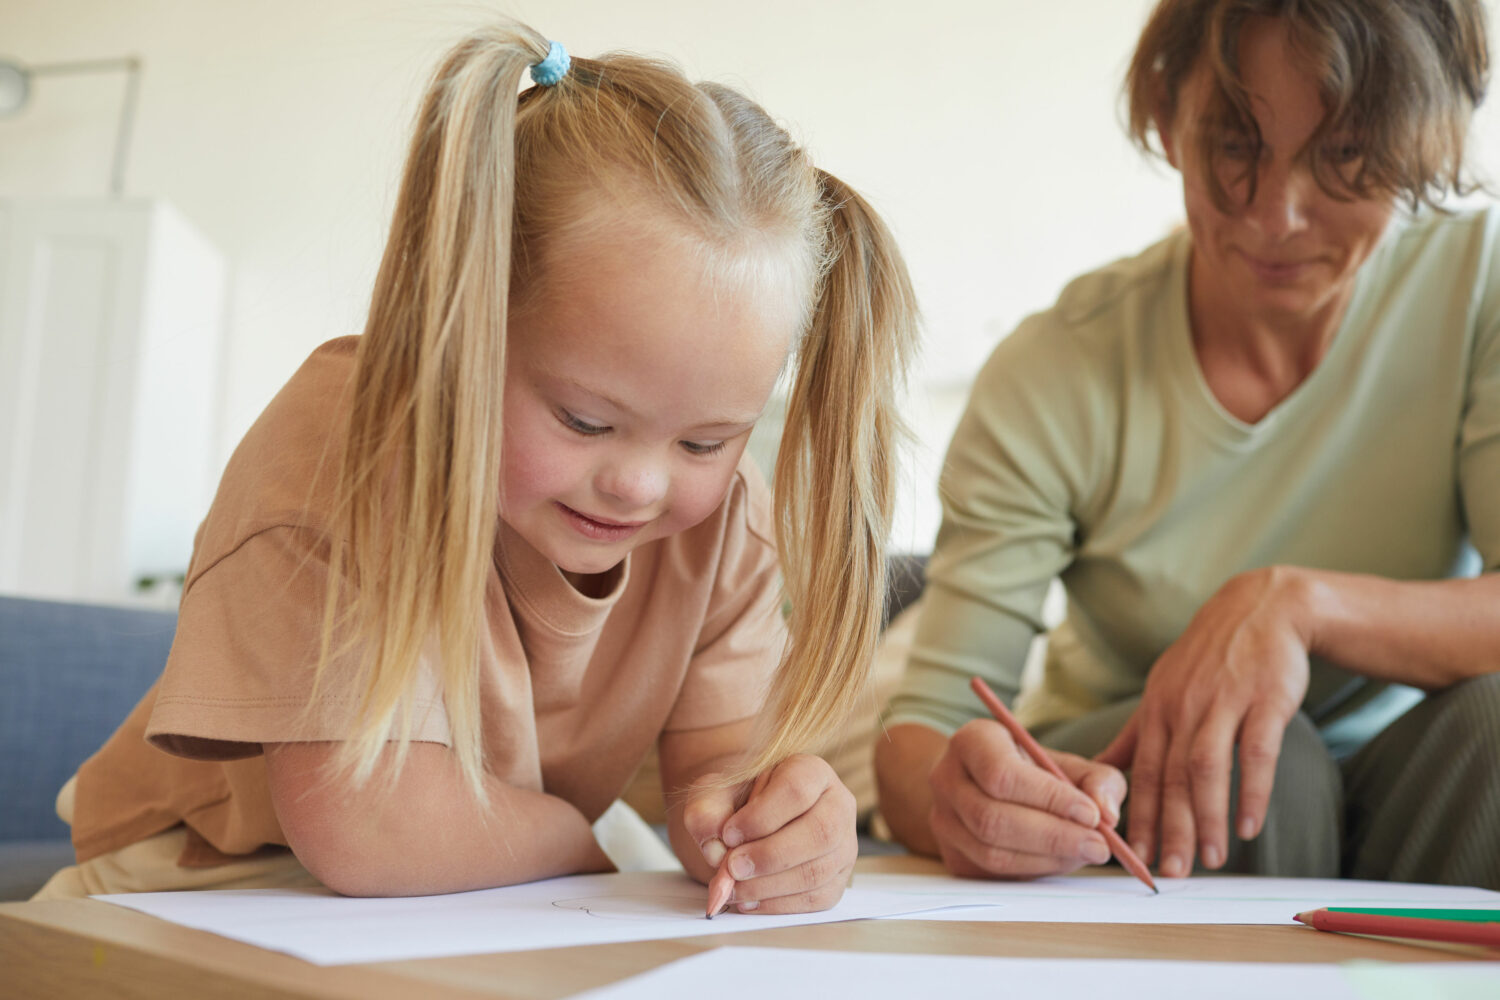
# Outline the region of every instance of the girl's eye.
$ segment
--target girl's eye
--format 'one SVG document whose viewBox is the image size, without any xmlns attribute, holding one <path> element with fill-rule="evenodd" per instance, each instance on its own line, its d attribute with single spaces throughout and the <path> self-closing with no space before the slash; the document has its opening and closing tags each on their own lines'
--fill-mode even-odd
<svg viewBox="0 0 1500 1000">
<path fill-rule="evenodd" d="M 567 410 L 560 409 L 557 414 L 562 423 L 577 433 L 588 436 L 593 436 L 601 434 L 608 430 L 607 426 L 592 424 L 581 419 Z"/>
<path fill-rule="evenodd" d="M 703 456 L 717 454 L 725 449 L 725 442 L 704 443 L 687 441 L 681 441 L 682 447 L 691 454 Z"/>
</svg>

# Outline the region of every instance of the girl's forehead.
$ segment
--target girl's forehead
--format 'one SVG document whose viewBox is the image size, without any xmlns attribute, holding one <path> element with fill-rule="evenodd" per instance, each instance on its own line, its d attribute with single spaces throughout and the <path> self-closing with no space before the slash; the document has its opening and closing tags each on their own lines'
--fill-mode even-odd
<svg viewBox="0 0 1500 1000">
<path fill-rule="evenodd" d="M 511 327 L 521 350 L 540 350 L 553 355 L 565 352 L 629 351 L 637 354 L 744 353 L 743 362 L 758 366 L 761 356 L 774 355 L 778 369 L 801 327 L 808 290 L 791 268 L 777 262 L 740 264 L 731 254 L 727 261 L 699 242 L 649 228 L 600 229 L 595 240 L 577 238 L 552 247 L 543 259 L 536 293 L 528 296 Z M 540 335 L 546 340 L 528 345 L 527 339 Z"/>
<path fill-rule="evenodd" d="M 805 324 L 816 282 L 816 265 L 803 241 L 782 234 L 746 227 L 744 231 L 714 238 L 700 234 L 678 221 L 637 210 L 610 212 L 596 210 L 544 240 L 536 250 L 536 266 L 525 279 L 531 287 L 516 290 L 525 307 L 577 310 L 592 305 L 617 313 L 635 302 L 689 296 L 725 315 L 747 311 L 761 312 L 766 326 L 786 326 L 794 336 Z"/>
</svg>

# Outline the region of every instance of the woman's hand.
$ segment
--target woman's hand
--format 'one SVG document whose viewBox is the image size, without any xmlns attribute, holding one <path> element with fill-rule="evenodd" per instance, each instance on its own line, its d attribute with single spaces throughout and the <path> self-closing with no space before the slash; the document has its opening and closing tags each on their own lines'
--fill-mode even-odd
<svg viewBox="0 0 1500 1000">
<path fill-rule="evenodd" d="M 1228 803 L 1234 747 L 1239 746 L 1240 780 L 1237 832 L 1241 839 L 1253 839 L 1263 824 L 1285 727 L 1300 705 L 1308 686 L 1310 639 L 1300 619 L 1307 604 L 1294 569 L 1272 566 L 1234 576 L 1201 607 L 1179 639 L 1152 666 L 1139 707 L 1098 760 L 1131 769 L 1130 845 L 1149 864 L 1159 837 L 1161 849 L 1160 873 L 1171 878 L 1189 874 L 1195 852 L 1210 870 L 1220 867 L 1227 857 Z"/>
<path fill-rule="evenodd" d="M 707 789 L 689 793 L 683 805 L 682 822 L 711 870 L 726 862 L 736 882 L 730 905 L 743 912 L 778 914 L 824 910 L 838 902 L 848 882 L 857 852 L 855 798 L 825 761 L 815 756 L 795 755 L 758 777 L 746 794 L 745 788 Z M 716 775 L 704 775 L 711 783 Z"/>
<path fill-rule="evenodd" d="M 928 822 L 939 853 L 948 869 L 960 876 L 1025 878 L 1068 873 L 1086 864 L 1102 864 L 1110 858 L 1109 848 L 1096 827 L 1102 815 L 1112 827 L 1118 820 L 1127 784 L 1118 769 L 1069 754 L 1048 751 L 1076 787 L 1061 781 L 1026 756 L 1000 724 L 987 718 L 968 722 L 953 735 L 928 778 L 933 798 Z"/>
</svg>

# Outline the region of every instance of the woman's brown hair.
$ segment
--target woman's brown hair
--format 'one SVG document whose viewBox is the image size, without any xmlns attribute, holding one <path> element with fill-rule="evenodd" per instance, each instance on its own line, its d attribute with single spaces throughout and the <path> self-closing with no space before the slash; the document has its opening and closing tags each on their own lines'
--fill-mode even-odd
<svg viewBox="0 0 1500 1000">
<path fill-rule="evenodd" d="M 775 256 L 777 271 L 797 275 L 801 325 L 793 355 L 787 418 L 773 482 L 777 535 L 790 614 L 790 640 L 771 692 L 764 737 L 734 777 L 743 778 L 824 740 L 866 678 L 880 624 L 885 576 L 884 550 L 894 498 L 898 387 L 916 342 L 916 309 L 910 280 L 890 233 L 859 195 L 819 168 L 761 108 L 729 87 L 690 83 L 671 65 L 630 55 L 576 58 L 560 83 L 519 91 L 525 69 L 548 54 L 546 39 L 522 25 L 502 24 L 472 33 L 443 59 L 422 102 L 357 362 L 352 407 L 338 479 L 320 678 L 337 656 L 352 655 L 363 696 L 359 730 L 343 749 L 356 778 L 367 776 L 392 733 L 404 749 L 405 704 L 426 662 L 439 677 L 458 763 L 477 793 L 484 772 L 478 669 L 485 592 L 498 525 L 507 311 L 523 307 L 569 240 L 588 239 L 586 206 L 622 205 L 696 242 L 709 273 L 738 281 Z"/>
<path fill-rule="evenodd" d="M 1156 152 L 1151 134 L 1174 121 L 1183 85 L 1202 66 L 1212 77 L 1211 97 L 1204 110 L 1216 128 L 1198 130 L 1195 146 L 1183 154 L 1199 157 L 1221 210 L 1233 203 L 1221 182 L 1217 131 L 1231 130 L 1248 143 L 1240 162 L 1258 163 L 1261 138 L 1239 68 L 1239 43 L 1243 27 L 1252 17 L 1284 20 L 1291 44 L 1320 83 L 1326 115 L 1305 152 L 1320 187 L 1339 198 L 1387 194 L 1403 197 L 1411 207 L 1434 206 L 1450 192 L 1464 194 L 1477 186 L 1465 171 L 1464 152 L 1470 118 L 1484 96 L 1490 70 L 1484 11 L 1481 0 L 1161 0 L 1141 35 L 1124 84 L 1132 139 L 1149 152 Z M 1353 143 L 1352 169 L 1328 152 L 1346 138 Z M 1247 170 L 1247 199 L 1254 197 L 1255 171 Z"/>
</svg>

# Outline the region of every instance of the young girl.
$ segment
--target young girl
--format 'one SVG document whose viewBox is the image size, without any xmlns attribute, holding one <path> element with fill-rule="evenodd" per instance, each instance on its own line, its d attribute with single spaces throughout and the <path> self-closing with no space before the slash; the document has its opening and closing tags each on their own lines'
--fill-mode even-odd
<svg viewBox="0 0 1500 1000">
<path fill-rule="evenodd" d="M 278 394 L 234 454 L 198 539 L 164 676 L 59 798 L 81 862 L 57 875 L 42 894 L 321 882 L 343 894 L 404 895 L 476 889 L 610 867 L 591 829 L 656 742 L 676 855 L 700 882 L 727 864 L 739 910 L 776 913 L 826 908 L 838 900 L 855 856 L 852 798 L 824 761 L 797 753 L 827 734 L 864 677 L 877 633 L 893 481 L 894 385 L 914 344 L 914 301 L 904 266 L 883 225 L 857 194 L 820 170 L 758 106 L 725 86 L 688 84 L 673 67 L 625 54 L 575 61 L 526 27 L 478 30 L 447 54 L 422 103 L 364 336 L 321 346 Z M 743 448 L 787 363 L 794 365 L 773 503 Z M 536 84 L 516 95 L 528 66 Z"/>
</svg>

